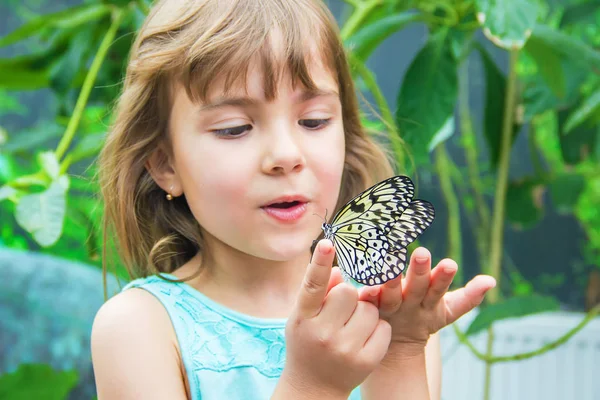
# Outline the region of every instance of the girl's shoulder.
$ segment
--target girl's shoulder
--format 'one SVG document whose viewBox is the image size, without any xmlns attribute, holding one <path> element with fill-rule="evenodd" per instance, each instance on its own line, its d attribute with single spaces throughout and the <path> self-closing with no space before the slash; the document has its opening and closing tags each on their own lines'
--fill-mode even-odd
<svg viewBox="0 0 600 400">
<path fill-rule="evenodd" d="M 132 335 L 145 333 L 140 331 L 150 330 L 155 333 L 154 337 L 160 337 L 169 339 L 174 338 L 173 330 L 168 313 L 163 304 L 150 290 L 141 290 L 144 286 L 144 282 L 145 278 L 139 280 L 130 282 L 121 291 L 110 298 L 103 304 L 97 312 L 92 327 L 92 335 L 99 331 L 110 328 L 122 330 L 128 332 Z"/>
<path fill-rule="evenodd" d="M 185 386 L 181 378 L 181 362 L 176 344 L 177 340 L 168 314 L 159 300 L 147 291 L 133 288 L 116 294 L 103 304 L 95 316 L 91 333 L 91 351 L 99 398 L 126 398 L 135 396 L 180 399 L 186 398 Z M 158 374 L 162 377 L 159 383 L 150 378 Z M 121 376 L 128 376 L 125 381 Z"/>
</svg>

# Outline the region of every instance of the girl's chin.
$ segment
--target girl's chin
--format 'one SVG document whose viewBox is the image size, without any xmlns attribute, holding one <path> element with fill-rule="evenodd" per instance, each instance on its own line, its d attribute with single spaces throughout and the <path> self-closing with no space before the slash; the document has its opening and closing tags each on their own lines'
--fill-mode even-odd
<svg viewBox="0 0 600 400">
<path fill-rule="evenodd" d="M 263 254 L 263 258 L 275 261 L 290 261 L 302 257 L 309 257 L 312 244 L 312 240 L 307 241 L 305 240 L 301 240 L 289 241 L 279 240 L 268 243 L 264 243 L 260 252 Z"/>
</svg>

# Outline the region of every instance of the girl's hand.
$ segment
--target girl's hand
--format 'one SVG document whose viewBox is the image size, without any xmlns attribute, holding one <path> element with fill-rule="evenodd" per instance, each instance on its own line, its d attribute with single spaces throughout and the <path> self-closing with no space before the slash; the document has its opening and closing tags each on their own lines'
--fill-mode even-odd
<svg viewBox="0 0 600 400">
<path fill-rule="evenodd" d="M 308 268 L 294 309 L 288 320 L 286 327 L 287 354 L 286 364 L 274 397 L 293 398 L 296 393 L 302 398 L 326 398 L 331 399 L 342 398 L 347 399 L 351 391 L 361 383 L 379 364 L 388 349 L 391 332 L 390 325 L 379 318 L 378 309 L 371 303 L 358 301 L 358 290 L 347 283 L 340 283 L 339 274 L 335 275 L 335 279 L 330 281 L 334 251 L 331 241 L 324 239 L 318 243 Z"/>
<path fill-rule="evenodd" d="M 381 316 L 388 321 L 392 327 L 392 337 L 390 347 L 407 356 L 421 353 L 431 334 L 452 323 L 481 303 L 486 292 L 496 285 L 494 277 L 483 275 L 477 276 L 460 289 L 448 293 L 449 287 L 457 271 L 457 263 L 450 259 L 444 259 L 431 271 L 431 255 L 427 249 L 420 247 L 413 252 L 404 283 L 401 276 L 380 286 L 364 287 L 360 295 L 361 300 L 368 301 L 378 306 Z"/>
</svg>

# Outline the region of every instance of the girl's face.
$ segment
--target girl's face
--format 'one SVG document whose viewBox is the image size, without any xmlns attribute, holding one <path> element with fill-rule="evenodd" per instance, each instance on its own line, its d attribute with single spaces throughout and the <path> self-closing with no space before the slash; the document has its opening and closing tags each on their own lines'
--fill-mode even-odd
<svg viewBox="0 0 600 400">
<path fill-rule="evenodd" d="M 253 256 L 274 261 L 285 261 L 306 254 L 312 242 L 319 235 L 325 212 L 330 218 L 337 202 L 344 164 L 345 144 L 341 105 L 336 81 L 324 66 L 315 61 L 310 72 L 319 91 L 310 93 L 300 85 L 293 89 L 289 75 L 284 75 L 278 86 L 277 97 L 272 101 L 265 100 L 262 71 L 257 65 L 251 66 L 246 87 L 234 88 L 227 97 L 223 97 L 223 85 L 218 80 L 213 84 L 206 103 L 193 104 L 182 87 L 176 88 L 170 122 L 170 131 L 173 156 L 172 165 L 174 172 L 174 194 L 184 193 L 193 214 L 205 232 L 234 249 Z"/>
</svg>

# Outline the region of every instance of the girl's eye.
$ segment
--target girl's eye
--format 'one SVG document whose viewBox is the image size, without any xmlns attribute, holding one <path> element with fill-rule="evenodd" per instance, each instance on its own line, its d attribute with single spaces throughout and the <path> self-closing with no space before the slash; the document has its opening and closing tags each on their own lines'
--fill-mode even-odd
<svg viewBox="0 0 600 400">
<path fill-rule="evenodd" d="M 211 131 L 216 135 L 222 137 L 226 137 L 232 138 L 241 136 L 247 131 L 251 130 L 252 126 L 248 124 L 246 125 L 238 126 L 236 127 L 228 128 L 213 130 Z"/>
<path fill-rule="evenodd" d="M 299 121 L 299 124 L 307 129 L 316 130 L 323 128 L 330 122 L 330 119 L 304 119 Z"/>
</svg>

